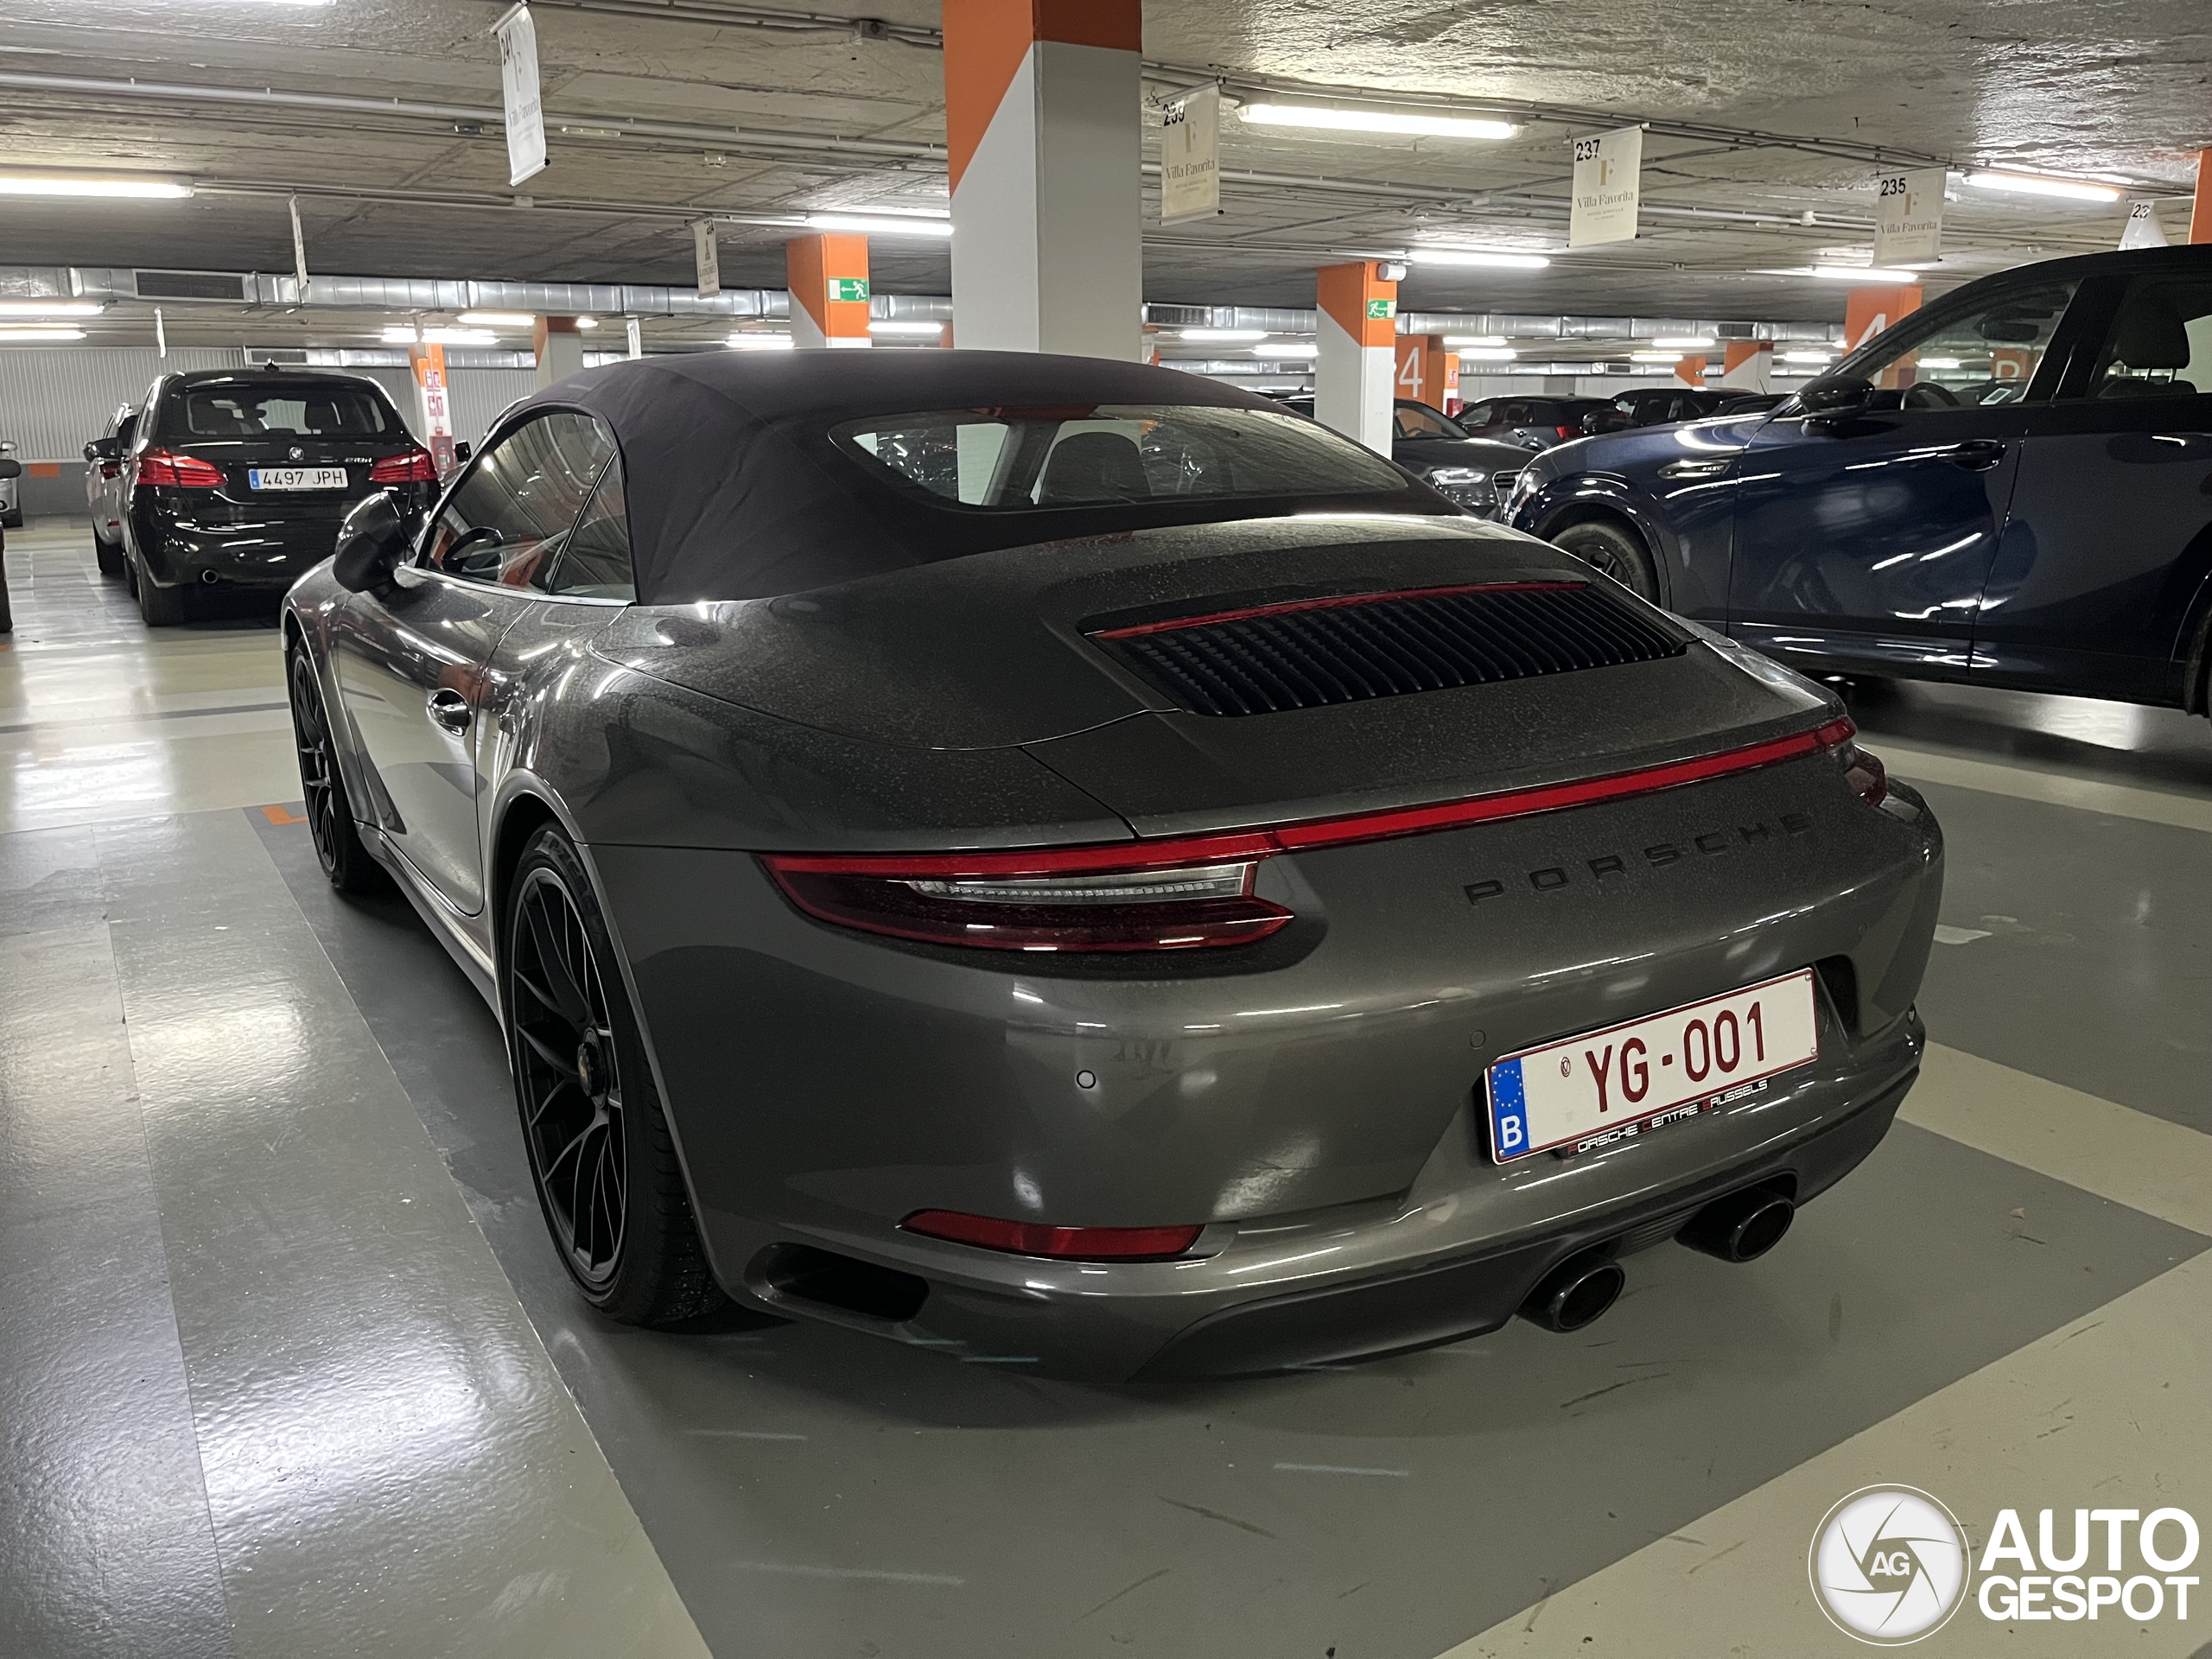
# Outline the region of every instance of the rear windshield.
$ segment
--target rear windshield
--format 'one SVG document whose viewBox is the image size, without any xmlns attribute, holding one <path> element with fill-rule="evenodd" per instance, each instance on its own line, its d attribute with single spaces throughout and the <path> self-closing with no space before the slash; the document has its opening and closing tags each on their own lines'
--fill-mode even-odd
<svg viewBox="0 0 2212 1659">
<path fill-rule="evenodd" d="M 169 437 L 253 437 L 257 436 L 371 437 L 397 431 L 397 416 L 374 390 L 346 383 L 289 382 L 267 385 L 221 385 L 184 388 L 171 409 L 165 424 Z"/>
<path fill-rule="evenodd" d="M 1140 502 L 1396 493 L 1408 487 L 1404 476 L 1382 458 L 1300 416 L 1241 408 L 1160 405 L 1094 405 L 1071 409 L 1019 408 L 942 411 L 872 417 L 838 427 L 831 435 L 839 446 L 909 490 L 947 508 L 1011 512 Z"/>
</svg>

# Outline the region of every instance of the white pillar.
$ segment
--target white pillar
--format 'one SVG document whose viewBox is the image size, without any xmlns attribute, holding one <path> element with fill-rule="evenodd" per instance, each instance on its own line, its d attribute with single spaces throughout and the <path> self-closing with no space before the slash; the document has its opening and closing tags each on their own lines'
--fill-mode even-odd
<svg viewBox="0 0 2212 1659">
<path fill-rule="evenodd" d="M 1392 448 L 1396 283 L 1383 280 L 1374 260 L 1323 267 L 1316 275 L 1319 319 L 1314 415 L 1323 424 L 1387 456 Z"/>
<path fill-rule="evenodd" d="M 1051 352 L 1133 360 L 1141 357 L 1141 0 L 1083 0 L 1081 4 L 944 0 L 944 64 L 954 234 L 951 260 L 956 334 L 961 347 Z"/>
<path fill-rule="evenodd" d="M 540 391 L 582 371 L 582 340 L 575 316 L 539 316 L 533 329 L 536 354 L 535 384 Z"/>
</svg>

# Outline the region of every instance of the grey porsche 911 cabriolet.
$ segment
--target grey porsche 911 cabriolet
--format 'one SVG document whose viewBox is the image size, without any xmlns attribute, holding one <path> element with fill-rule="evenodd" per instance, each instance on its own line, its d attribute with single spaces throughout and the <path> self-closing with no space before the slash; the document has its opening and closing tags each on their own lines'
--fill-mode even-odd
<svg viewBox="0 0 2212 1659">
<path fill-rule="evenodd" d="M 373 497 L 289 599 L 283 632 L 312 835 L 340 888 L 394 879 L 502 1020 L 526 1147 L 553 1240 L 582 1294 L 612 1318 L 664 1325 L 732 1300 L 959 1354 L 1106 1381 L 1246 1373 L 1403 1351 L 1493 1329 L 1516 1312 L 1564 1331 L 1605 1312 L 1630 1253 L 1671 1239 L 1747 1262 L 1879 1142 L 1916 1075 L 1924 1038 L 1914 1008 L 1941 893 L 1940 832 L 1815 684 L 1653 607 L 1554 547 L 1468 517 L 1390 462 L 1252 395 L 1169 370 L 1089 359 L 950 351 L 667 357 L 593 369 L 512 409 L 420 524 Z"/>
</svg>

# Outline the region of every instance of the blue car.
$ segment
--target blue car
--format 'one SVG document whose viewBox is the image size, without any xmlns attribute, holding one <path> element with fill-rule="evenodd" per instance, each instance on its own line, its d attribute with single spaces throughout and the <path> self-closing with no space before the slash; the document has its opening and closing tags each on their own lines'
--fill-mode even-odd
<svg viewBox="0 0 2212 1659">
<path fill-rule="evenodd" d="M 2207 710 L 2208 626 L 2212 626 L 2212 245 L 2095 255 L 2036 264 L 1965 285 L 1878 335 L 1775 410 L 1583 439 L 1532 458 L 1500 516 L 1573 552 L 1648 598 L 1727 632 L 1807 672 L 1962 681 Z"/>
</svg>

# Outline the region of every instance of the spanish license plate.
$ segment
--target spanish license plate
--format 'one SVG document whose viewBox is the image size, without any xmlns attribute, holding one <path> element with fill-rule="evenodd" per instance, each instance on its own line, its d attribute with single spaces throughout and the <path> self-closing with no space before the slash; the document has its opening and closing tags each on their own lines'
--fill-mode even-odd
<svg viewBox="0 0 2212 1659">
<path fill-rule="evenodd" d="M 1492 1159 L 1499 1164 L 1541 1152 L 1586 1150 L 1693 1116 L 1763 1086 L 1764 1080 L 1818 1058 L 1818 1035 L 1812 971 L 1805 969 L 1729 994 L 1509 1057 L 1487 1070 Z"/>
<path fill-rule="evenodd" d="M 248 470 L 249 486 L 255 490 L 286 491 L 345 489 L 348 483 L 347 470 L 343 467 L 253 467 Z"/>
</svg>

